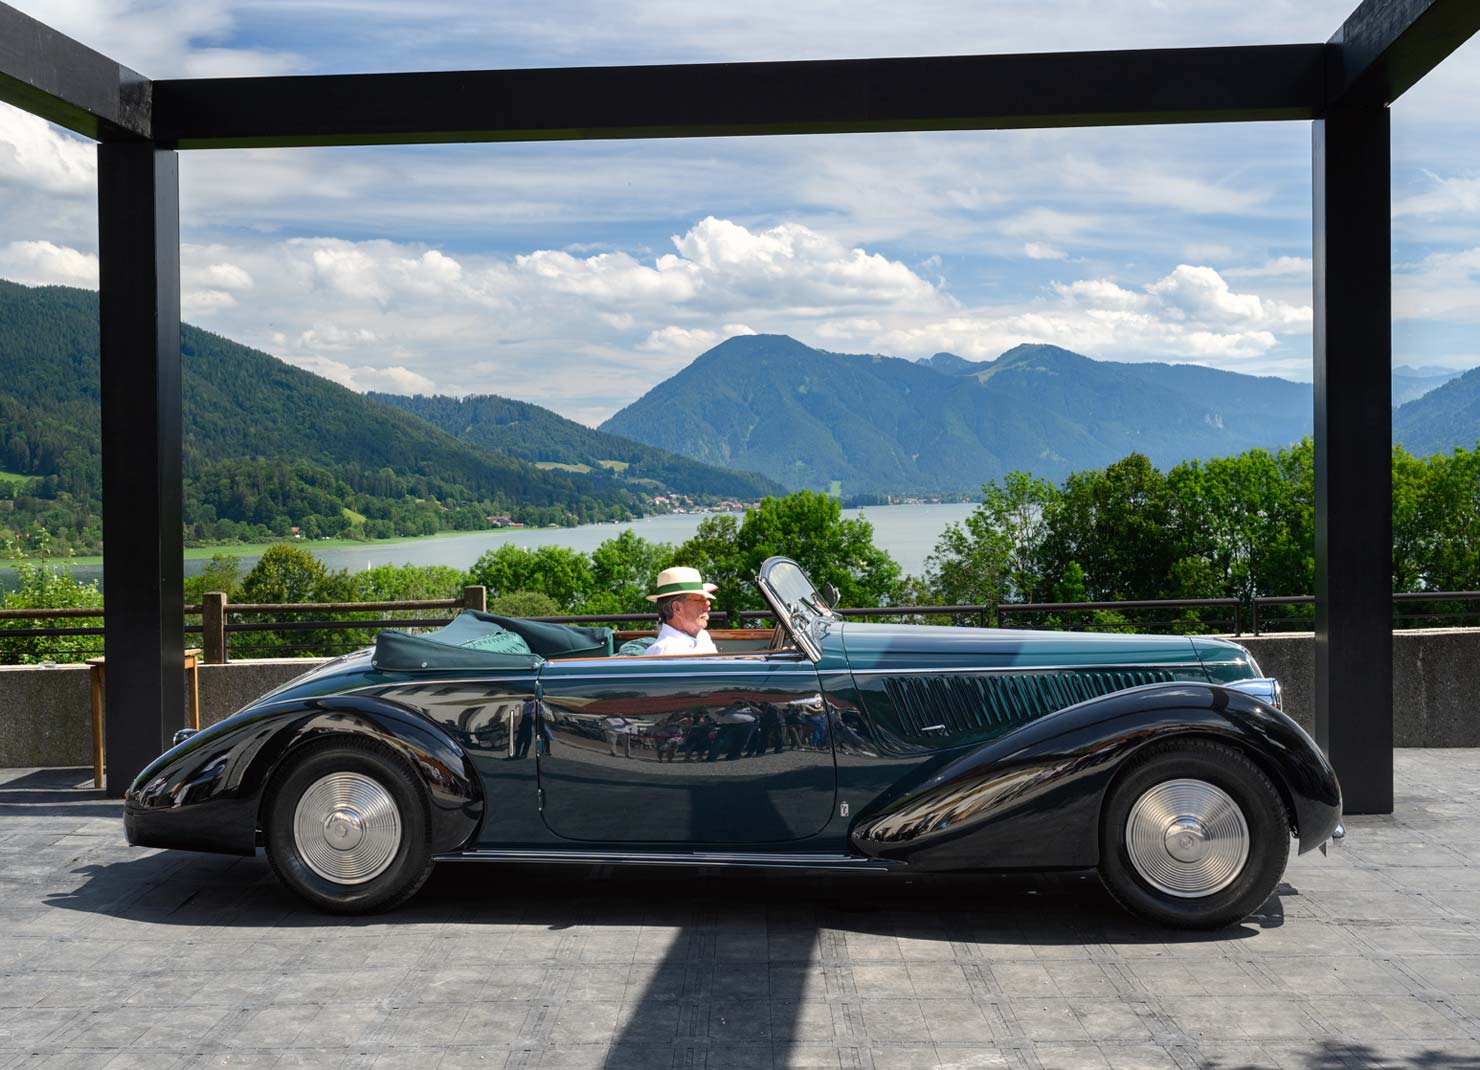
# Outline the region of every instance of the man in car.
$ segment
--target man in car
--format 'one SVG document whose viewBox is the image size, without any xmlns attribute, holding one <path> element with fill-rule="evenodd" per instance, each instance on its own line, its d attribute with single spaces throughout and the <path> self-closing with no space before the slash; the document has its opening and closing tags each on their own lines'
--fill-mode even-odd
<svg viewBox="0 0 1480 1070">
<path fill-rule="evenodd" d="M 706 630 L 710 606 L 717 586 L 704 582 L 697 568 L 675 566 L 659 573 L 656 592 L 645 597 L 655 603 L 660 623 L 657 640 L 643 652 L 647 655 L 662 654 L 695 654 L 718 653 Z"/>
</svg>

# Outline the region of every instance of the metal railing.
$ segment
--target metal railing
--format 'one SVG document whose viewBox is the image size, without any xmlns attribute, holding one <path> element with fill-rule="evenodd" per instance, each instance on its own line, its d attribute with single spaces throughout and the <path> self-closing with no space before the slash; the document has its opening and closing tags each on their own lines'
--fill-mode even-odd
<svg viewBox="0 0 1480 1070">
<path fill-rule="evenodd" d="M 1084 631 L 1123 631 L 1244 635 L 1246 619 L 1252 636 L 1313 629 L 1314 596 L 1260 596 L 1247 603 L 1235 598 L 1105 601 L 1096 602 L 917 605 L 842 608 L 835 611 L 842 619 L 878 619 L 919 622 L 949 617 L 948 623 L 982 626 L 1043 627 Z M 469 586 L 455 599 L 328 603 L 229 603 L 223 594 L 207 594 L 202 603 L 185 605 L 187 636 L 199 636 L 207 665 L 228 661 L 230 637 L 270 633 L 278 637 L 275 643 L 244 643 L 253 655 L 338 652 L 367 645 L 367 636 L 384 628 L 429 628 L 445 626 L 456 615 L 438 610 L 486 609 L 486 588 Z M 20 659 L 79 660 L 102 653 L 102 624 L 65 625 L 65 620 L 102 620 L 102 607 L 54 609 L 0 609 L 0 665 Z M 1480 625 L 1480 591 L 1405 592 L 1392 595 L 1394 628 L 1430 628 Z M 556 623 L 627 626 L 634 630 L 652 630 L 652 613 L 611 614 L 542 616 L 529 619 Z M 757 626 L 774 620 L 768 609 L 711 613 L 710 628 Z M 348 619 L 324 619 L 324 614 L 382 614 Z M 345 635 L 341 641 L 323 639 L 324 632 Z M 31 627 L 11 627 L 11 621 L 37 622 Z M 316 619 L 279 619 L 315 613 Z M 232 619 L 270 616 L 275 619 Z"/>
</svg>

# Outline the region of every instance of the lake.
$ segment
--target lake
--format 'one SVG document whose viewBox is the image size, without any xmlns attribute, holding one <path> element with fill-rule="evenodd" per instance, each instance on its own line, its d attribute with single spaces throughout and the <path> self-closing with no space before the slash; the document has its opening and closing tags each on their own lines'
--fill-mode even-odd
<svg viewBox="0 0 1480 1070">
<path fill-rule="evenodd" d="M 649 541 L 679 543 L 693 535 L 705 514 L 666 514 L 628 522 L 585 525 L 571 528 L 509 529 L 435 536 L 426 538 L 318 548 L 311 543 L 302 543 L 330 568 L 357 571 L 384 564 L 448 565 L 466 571 L 483 552 L 508 542 L 523 547 L 557 545 L 588 553 L 624 530 L 631 530 Z M 918 574 L 947 525 L 965 520 L 975 506 L 969 503 L 878 506 L 846 510 L 845 517 L 863 517 L 874 525 L 874 543 L 889 552 L 907 573 Z M 78 579 L 100 579 L 102 565 L 77 565 L 73 570 Z M 185 576 L 199 575 L 208 559 L 197 559 L 184 562 Z M 0 568 L 0 591 L 14 588 L 14 571 Z M 256 563 L 258 555 L 242 555 L 243 573 Z"/>
</svg>

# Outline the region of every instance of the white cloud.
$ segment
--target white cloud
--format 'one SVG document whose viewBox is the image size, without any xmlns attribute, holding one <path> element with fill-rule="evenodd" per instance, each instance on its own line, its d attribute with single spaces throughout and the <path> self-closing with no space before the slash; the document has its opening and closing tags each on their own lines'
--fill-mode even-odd
<svg viewBox="0 0 1480 1070">
<path fill-rule="evenodd" d="M 1290 278 L 1309 277 L 1313 270 L 1313 261 L 1308 257 L 1282 256 L 1273 259 L 1258 267 L 1224 269 L 1222 273 L 1226 278 Z"/>
<path fill-rule="evenodd" d="M 731 337 L 757 334 L 755 330 L 743 324 L 726 324 L 720 329 L 688 328 L 670 325 L 654 330 L 637 346 L 638 350 L 679 358 L 686 364 L 689 360 Z"/>
<path fill-rule="evenodd" d="M 228 290 L 248 290 L 253 288 L 255 283 L 251 275 L 238 265 L 223 262 L 208 265 L 200 275 L 205 281 Z"/>
<path fill-rule="evenodd" d="M 299 54 L 288 52 L 274 52 L 255 49 L 219 48 L 196 48 L 183 57 L 183 76 L 193 78 L 246 77 L 264 77 L 298 73 L 308 66 L 307 61 Z"/>
<path fill-rule="evenodd" d="M 28 186 L 49 194 L 72 196 L 94 196 L 96 191 L 96 148 L 92 143 L 57 129 L 44 120 L 12 107 L 2 107 L 0 111 L 0 182 Z"/>
<path fill-rule="evenodd" d="M 377 367 L 362 365 L 356 366 L 324 357 L 300 357 L 292 362 L 297 366 L 359 392 L 377 391 L 401 394 L 438 394 L 437 384 L 427 377 L 401 366 Z"/>
<path fill-rule="evenodd" d="M 1399 265 L 1394 272 L 1393 285 L 1394 317 L 1403 320 L 1427 319 L 1455 323 L 1480 324 L 1480 246 L 1461 250 L 1432 253 L 1413 264 Z"/>
<path fill-rule="evenodd" d="M 1423 171 L 1430 187 L 1421 192 L 1394 199 L 1392 213 L 1394 218 L 1411 217 L 1446 218 L 1455 214 L 1466 215 L 1480 215 L 1480 177 L 1442 177 L 1430 171 Z"/>
<path fill-rule="evenodd" d="M 1181 264 L 1168 275 L 1136 290 L 1103 278 L 1052 284 L 1059 303 L 1015 308 L 977 309 L 949 317 L 875 329 L 870 325 L 833 324 L 839 337 L 902 356 L 921 356 L 944 349 L 972 359 L 988 359 L 1021 342 L 1053 343 L 1094 357 L 1129 359 L 1177 359 L 1236 366 L 1242 371 L 1299 373 L 1299 359 L 1270 356 L 1284 333 L 1305 333 L 1310 328 L 1310 309 L 1231 290 L 1214 269 Z"/>
<path fill-rule="evenodd" d="M 99 263 L 95 255 L 45 241 L 17 241 L 0 248 L 0 277 L 29 285 L 68 285 L 96 289 L 98 285 Z"/>
<path fill-rule="evenodd" d="M 183 290 L 181 297 L 181 314 L 185 317 L 206 317 L 237 305 L 236 297 L 226 291 L 210 289 Z"/>
<path fill-rule="evenodd" d="M 227 43 L 239 31 L 234 10 L 243 6 L 238 0 L 19 0 L 13 5 L 67 35 L 151 78 L 275 74 L 300 69 L 303 62 L 295 53 Z"/>
<path fill-rule="evenodd" d="M 1059 260 L 1066 259 L 1068 255 L 1065 251 L 1048 243 L 1031 241 L 1024 244 L 1024 252 L 1029 259 L 1036 260 Z"/>
</svg>

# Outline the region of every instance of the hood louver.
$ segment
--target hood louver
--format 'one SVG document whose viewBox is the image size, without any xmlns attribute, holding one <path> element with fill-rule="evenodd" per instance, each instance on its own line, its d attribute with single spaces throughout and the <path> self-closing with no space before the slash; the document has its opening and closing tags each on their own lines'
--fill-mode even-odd
<svg viewBox="0 0 1480 1070">
<path fill-rule="evenodd" d="M 899 728 L 913 741 L 938 744 L 954 737 L 982 738 L 1083 701 L 1136 686 L 1173 681 L 1173 672 L 1161 669 L 1126 669 L 1109 671 L 955 674 L 887 677 L 882 684 L 896 711 Z"/>
</svg>

